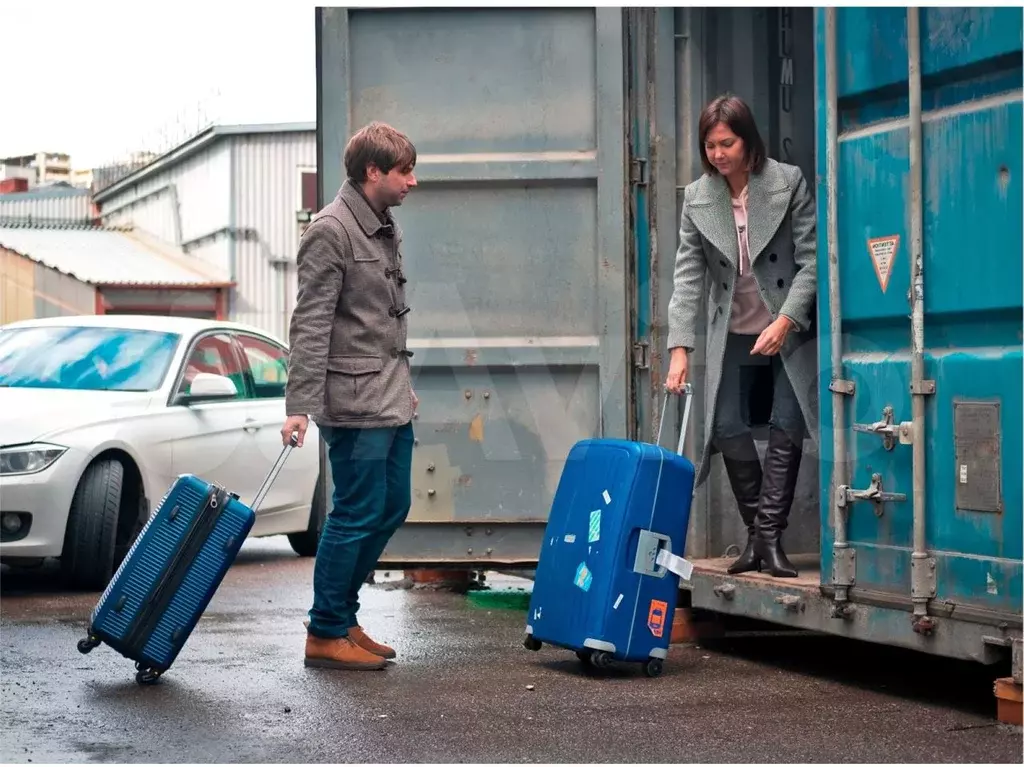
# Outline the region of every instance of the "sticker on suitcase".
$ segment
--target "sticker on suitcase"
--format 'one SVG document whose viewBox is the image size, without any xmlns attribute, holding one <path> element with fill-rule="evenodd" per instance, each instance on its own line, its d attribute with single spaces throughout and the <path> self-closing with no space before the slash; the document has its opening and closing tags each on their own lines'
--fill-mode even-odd
<svg viewBox="0 0 1024 767">
<path fill-rule="evenodd" d="M 648 618 L 648 627 L 654 637 L 660 638 L 663 637 L 668 606 L 667 602 L 656 600 L 651 600 Z"/>
<path fill-rule="evenodd" d="M 588 543 L 593 543 L 599 541 L 600 537 L 601 515 L 601 510 L 595 510 L 590 513 L 588 540 Z"/>
<path fill-rule="evenodd" d="M 593 578 L 592 574 L 585 563 L 581 563 L 577 569 L 574 584 L 586 592 L 589 591 L 592 584 Z"/>
</svg>

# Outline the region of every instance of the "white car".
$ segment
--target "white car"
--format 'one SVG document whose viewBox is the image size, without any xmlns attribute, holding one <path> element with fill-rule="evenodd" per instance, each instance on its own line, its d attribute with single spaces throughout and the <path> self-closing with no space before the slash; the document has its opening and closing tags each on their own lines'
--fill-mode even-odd
<svg viewBox="0 0 1024 767">
<path fill-rule="evenodd" d="M 285 419 L 284 393 L 287 376 L 287 347 L 260 330 L 236 323 L 173 317 L 108 315 L 63 317 L 22 321 L 0 327 L 0 559 L 15 566 L 58 556 L 70 586 L 95 590 L 104 588 L 144 524 L 177 476 L 188 473 L 218 484 L 249 504 L 283 448 L 280 429 Z M 287 534 L 296 554 L 314 556 L 324 515 L 316 488 L 319 470 L 319 432 L 311 422 L 302 448 L 294 449 L 258 511 L 251 536 Z"/>
</svg>

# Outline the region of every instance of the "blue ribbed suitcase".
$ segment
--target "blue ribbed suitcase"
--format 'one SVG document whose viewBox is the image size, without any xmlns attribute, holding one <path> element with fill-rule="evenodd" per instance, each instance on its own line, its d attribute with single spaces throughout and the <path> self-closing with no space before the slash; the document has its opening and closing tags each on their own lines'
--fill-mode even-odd
<svg viewBox="0 0 1024 767">
<path fill-rule="evenodd" d="M 102 595 L 93 612 L 87 637 L 78 642 L 79 651 L 86 654 L 103 642 L 136 663 L 138 684 L 153 684 L 171 667 L 236 557 L 254 523 L 256 511 L 280 471 L 295 442 L 294 436 L 291 444 L 285 446 L 250 507 L 241 502 L 236 495 L 193 475 L 182 475 L 175 480 L 144 527 Z"/>
<path fill-rule="evenodd" d="M 613 661 L 642 662 L 648 676 L 660 675 L 669 645 L 680 577 L 688 578 L 691 567 L 683 558 L 695 476 L 694 465 L 681 454 L 693 391 L 687 384 L 683 423 L 676 453 L 654 444 L 615 439 L 585 439 L 572 446 L 554 497 L 539 558 L 527 620 L 525 647 L 537 652 L 545 643 L 575 651 L 579 659 L 601 669 Z M 660 419 L 663 427 L 668 395 Z"/>
</svg>

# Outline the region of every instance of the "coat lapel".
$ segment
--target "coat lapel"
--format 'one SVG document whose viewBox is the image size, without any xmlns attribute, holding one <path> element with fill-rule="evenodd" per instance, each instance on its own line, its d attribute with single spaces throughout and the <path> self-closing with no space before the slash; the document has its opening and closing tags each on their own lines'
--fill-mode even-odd
<svg viewBox="0 0 1024 767">
<path fill-rule="evenodd" d="M 338 199 L 348 207 L 367 236 L 372 238 L 382 227 L 382 223 L 360 190 L 356 188 L 350 180 L 346 179 L 338 195 Z"/>
<path fill-rule="evenodd" d="M 728 185 L 721 176 L 703 176 L 697 187 L 696 193 L 688 205 L 690 217 L 698 231 L 718 250 L 737 266 L 739 261 L 736 227 Z"/>
<path fill-rule="evenodd" d="M 769 159 L 765 164 L 760 174 L 751 174 L 748 184 L 748 243 L 751 266 L 755 263 L 759 256 L 774 236 L 788 212 L 790 199 L 789 185 L 777 162 Z"/>
<path fill-rule="evenodd" d="M 774 236 L 788 212 L 790 198 L 789 185 L 777 162 L 768 158 L 760 174 L 751 174 L 748 183 L 748 244 L 752 266 Z M 698 230 L 710 243 L 737 266 L 739 261 L 737 236 L 731 198 L 726 181 L 721 176 L 703 176 L 697 187 L 696 193 L 688 205 L 690 216 Z"/>
</svg>

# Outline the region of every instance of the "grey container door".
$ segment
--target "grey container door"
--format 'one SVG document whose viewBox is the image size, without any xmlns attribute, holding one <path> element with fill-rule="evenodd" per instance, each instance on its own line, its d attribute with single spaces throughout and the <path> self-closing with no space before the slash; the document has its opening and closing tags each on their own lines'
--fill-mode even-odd
<svg viewBox="0 0 1024 767">
<path fill-rule="evenodd" d="M 402 252 L 408 292 L 413 379 L 421 403 L 415 422 L 412 513 L 385 551 L 381 564 L 457 564 L 476 567 L 536 563 L 548 513 L 568 450 L 577 440 L 594 436 L 627 436 L 626 382 L 629 362 L 626 310 L 622 14 L 620 9 L 318 9 L 317 13 L 319 202 L 331 201 L 343 180 L 343 151 L 349 135 L 371 121 L 382 120 L 405 132 L 417 146 L 419 186 L 395 212 L 404 233 Z M 322 456 L 323 492 L 333 491 Z"/>
</svg>

